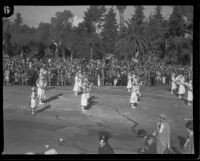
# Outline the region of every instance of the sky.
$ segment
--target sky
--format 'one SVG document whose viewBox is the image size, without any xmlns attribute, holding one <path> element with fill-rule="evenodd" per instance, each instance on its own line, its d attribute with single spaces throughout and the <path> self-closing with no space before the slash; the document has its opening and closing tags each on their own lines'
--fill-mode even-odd
<svg viewBox="0 0 200 161">
<path fill-rule="evenodd" d="M 73 22 L 74 26 L 75 26 L 79 25 L 77 24 L 83 21 L 84 11 L 85 11 L 90 7 L 86 5 L 85 6 L 83 5 L 81 6 L 14 6 L 14 16 L 13 14 L 10 18 L 11 22 L 12 20 L 13 22 L 16 17 L 16 13 L 21 13 L 23 20 L 24 24 L 26 24 L 31 27 L 38 27 L 39 23 L 42 22 L 50 22 L 51 17 L 54 17 L 56 12 L 61 12 L 65 10 L 71 10 L 74 16 L 74 20 Z M 125 19 L 127 19 L 131 18 L 134 13 L 134 6 L 127 6 L 127 7 L 124 13 Z M 172 7 L 168 6 L 162 6 L 162 11 L 163 17 L 167 19 L 172 12 Z M 144 5 L 144 14 L 147 18 L 151 13 L 154 13 L 155 6 L 151 5 L 147 6 Z M 118 23 L 119 23 L 119 14 L 117 10 L 115 10 Z M 106 6 L 107 10 L 108 9 L 112 6 Z"/>
</svg>

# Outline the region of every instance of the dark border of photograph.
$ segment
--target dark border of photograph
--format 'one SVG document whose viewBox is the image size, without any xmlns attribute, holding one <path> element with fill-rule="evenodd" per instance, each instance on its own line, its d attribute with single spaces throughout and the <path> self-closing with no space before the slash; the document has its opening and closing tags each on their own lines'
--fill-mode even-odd
<svg viewBox="0 0 200 161">
<path fill-rule="evenodd" d="M 40 160 L 94 160 L 130 160 L 134 159 L 143 160 L 158 160 L 162 159 L 191 160 L 196 160 L 200 158 L 199 153 L 199 134 L 200 136 L 199 127 L 199 104 L 200 106 L 199 97 L 199 79 L 200 75 L 199 66 L 200 59 L 199 58 L 199 48 L 200 44 L 199 41 L 200 23 L 199 19 L 200 11 L 200 3 L 196 0 L 192 0 L 185 2 L 180 0 L 172 1 L 161 1 L 155 0 L 150 3 L 143 1 L 124 1 L 120 2 L 102 1 L 76 1 L 78 2 L 62 1 L 16 1 L 15 2 L 7 0 L 8 1 L 4 1 L 4 4 L 9 5 L 35 5 L 39 6 L 41 5 L 45 6 L 54 5 L 108 5 L 139 5 L 194 5 L 194 27 L 193 54 L 193 70 L 194 76 L 193 80 L 194 94 L 193 116 L 193 120 L 195 125 L 194 132 L 195 154 L 183 154 L 161 155 L 149 155 L 122 154 L 106 155 L 87 154 L 73 155 L 75 154 L 67 155 L 2 155 L 3 160 L 31 160 L 35 159 Z M 3 126 L 3 108 L 1 109 L 1 120 Z M 3 107 L 3 88 L 1 85 L 2 93 L 2 107 Z M 4 142 L 3 137 L 3 127 L 2 130 L 2 143 Z M 3 143 L 1 147 L 3 153 Z M 3 76 L 1 79 L 3 85 Z M 1 9 L 3 8 L 1 5 Z M 2 67 L 1 70 L 2 73 Z M 2 23 L 2 18 L 1 21 Z"/>
</svg>

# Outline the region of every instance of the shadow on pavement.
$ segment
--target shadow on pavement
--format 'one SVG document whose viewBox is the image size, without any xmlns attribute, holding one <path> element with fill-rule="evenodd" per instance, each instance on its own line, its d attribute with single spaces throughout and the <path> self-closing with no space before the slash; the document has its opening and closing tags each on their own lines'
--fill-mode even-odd
<svg viewBox="0 0 200 161">
<path fill-rule="evenodd" d="M 186 140 L 184 137 L 180 136 L 178 136 L 179 144 L 182 149 L 184 145 Z"/>
<path fill-rule="evenodd" d="M 97 104 L 99 102 L 97 102 L 93 100 L 99 98 L 95 96 L 93 96 L 89 98 L 88 101 L 88 106 L 84 108 L 87 110 L 89 110 L 92 106 Z"/>
<path fill-rule="evenodd" d="M 58 94 L 54 96 L 50 97 L 50 98 L 43 101 L 45 103 L 47 103 L 53 100 L 55 100 L 59 98 L 59 96 L 60 96 L 64 95 L 61 93 L 59 94 Z"/>
<path fill-rule="evenodd" d="M 188 104 L 188 100 L 184 98 L 182 98 L 182 99 L 186 105 Z"/>
<path fill-rule="evenodd" d="M 44 107 L 36 112 L 36 114 L 44 111 L 51 108 L 51 105 L 48 105 Z"/>
</svg>

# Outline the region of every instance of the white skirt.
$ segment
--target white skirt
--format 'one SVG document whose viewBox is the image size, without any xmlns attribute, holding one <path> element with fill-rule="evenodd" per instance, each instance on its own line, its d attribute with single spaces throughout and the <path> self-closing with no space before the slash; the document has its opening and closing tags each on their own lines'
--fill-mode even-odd
<svg viewBox="0 0 200 161">
<path fill-rule="evenodd" d="M 41 99 L 45 98 L 45 90 L 40 88 L 38 88 L 37 91 L 37 93 L 40 99 L 41 97 Z"/>
<path fill-rule="evenodd" d="M 171 87 L 173 91 L 174 90 L 177 88 L 176 83 L 172 82 L 171 86 L 172 85 Z"/>
<path fill-rule="evenodd" d="M 79 86 L 78 82 L 75 82 L 73 90 L 74 92 L 78 92 L 79 90 Z"/>
<path fill-rule="evenodd" d="M 132 79 L 128 80 L 127 89 L 128 87 L 128 89 L 132 87 L 131 80 Z"/>
<path fill-rule="evenodd" d="M 81 97 L 81 106 L 85 106 L 86 107 L 88 105 L 89 93 L 83 93 Z"/>
<path fill-rule="evenodd" d="M 100 83 L 100 76 L 98 74 L 98 81 L 97 82 L 98 86 L 102 85 Z"/>
<path fill-rule="evenodd" d="M 178 94 L 181 95 L 179 94 L 184 94 L 185 92 L 185 88 L 182 84 L 181 86 L 180 84 Z"/>
<path fill-rule="evenodd" d="M 130 99 L 130 103 L 137 103 L 137 96 L 136 92 L 132 92 L 131 95 Z"/>
<path fill-rule="evenodd" d="M 35 108 L 36 107 L 36 103 L 38 103 L 35 101 L 37 100 L 32 98 L 31 101 L 31 108 Z"/>
<path fill-rule="evenodd" d="M 193 101 L 193 95 L 192 91 L 188 90 L 188 95 L 187 100 L 189 101 Z"/>
</svg>

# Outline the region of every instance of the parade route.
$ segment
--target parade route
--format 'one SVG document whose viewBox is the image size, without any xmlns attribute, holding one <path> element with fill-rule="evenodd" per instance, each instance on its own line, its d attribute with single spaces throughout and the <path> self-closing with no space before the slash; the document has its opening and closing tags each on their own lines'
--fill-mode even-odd
<svg viewBox="0 0 200 161">
<path fill-rule="evenodd" d="M 47 144 L 51 147 L 56 149 L 59 154 L 96 154 L 98 147 L 98 135 L 100 131 L 106 131 L 110 133 L 111 137 L 109 141 L 116 154 L 137 154 L 137 149 L 143 146 L 143 140 L 137 138 L 136 133 L 138 129 L 144 129 L 149 133 L 153 133 L 155 129 L 159 114 L 164 112 L 168 117 L 169 123 L 171 127 L 171 145 L 176 148 L 178 152 L 182 153 L 181 145 L 187 134 L 185 127 L 184 117 L 192 117 L 193 113 L 192 106 L 187 106 L 184 101 L 171 94 L 167 87 L 141 87 L 141 91 L 142 97 L 136 109 L 131 109 L 129 102 L 130 93 L 128 93 L 126 87 L 115 87 L 111 88 L 99 87 L 93 87 L 91 91 L 89 105 L 86 113 L 81 113 L 80 102 L 81 96 L 74 96 L 72 89 L 74 87 L 67 87 L 57 86 L 48 88 L 47 93 L 46 103 L 40 107 L 38 107 L 35 115 L 31 115 L 31 110 L 29 106 L 30 101 L 31 87 L 16 86 L 10 87 L 3 86 L 3 100 L 4 142 L 4 150 L 3 154 L 23 154 L 27 152 L 41 153 L 46 150 L 45 145 Z M 60 138 L 64 139 L 62 143 L 59 140 Z"/>
</svg>

